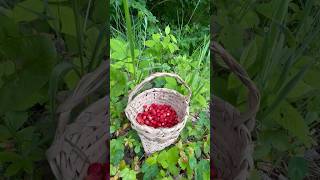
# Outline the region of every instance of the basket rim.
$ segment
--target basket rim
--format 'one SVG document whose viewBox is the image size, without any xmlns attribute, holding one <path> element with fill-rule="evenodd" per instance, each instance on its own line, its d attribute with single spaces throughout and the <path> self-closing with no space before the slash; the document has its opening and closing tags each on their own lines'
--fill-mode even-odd
<svg viewBox="0 0 320 180">
<path fill-rule="evenodd" d="M 183 95 L 177 91 L 172 89 L 164 88 L 151 88 L 140 93 L 135 97 L 134 97 L 130 103 L 128 103 L 125 109 L 125 113 L 126 115 L 128 120 L 137 127 L 142 130 L 142 128 L 145 130 L 160 132 L 164 133 L 165 132 L 170 132 L 170 131 L 175 129 L 175 128 L 183 123 L 187 120 L 187 116 L 189 115 L 189 101 L 188 101 L 186 96 Z M 160 127 L 158 128 L 154 128 L 150 126 L 145 125 L 141 125 L 134 120 L 131 120 L 128 116 L 128 109 L 133 106 L 131 106 L 134 101 L 135 103 L 136 98 L 150 92 L 154 92 L 156 89 L 156 91 L 163 90 L 169 92 L 181 97 L 184 101 L 187 106 L 184 117 L 182 117 L 180 122 L 173 126 L 169 128 L 164 128 Z"/>
</svg>

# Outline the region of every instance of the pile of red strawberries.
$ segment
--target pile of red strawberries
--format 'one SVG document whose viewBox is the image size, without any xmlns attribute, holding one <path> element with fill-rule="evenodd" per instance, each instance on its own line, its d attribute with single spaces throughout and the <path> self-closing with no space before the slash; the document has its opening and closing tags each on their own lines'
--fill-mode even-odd
<svg viewBox="0 0 320 180">
<path fill-rule="evenodd" d="M 108 174 L 109 164 L 105 163 L 104 164 L 100 163 L 92 163 L 88 168 L 87 172 L 87 176 L 83 179 L 86 180 L 107 180 Z"/>
<path fill-rule="evenodd" d="M 165 128 L 163 127 L 168 128 L 172 127 L 178 123 L 178 117 L 176 112 L 170 105 L 162 104 L 156 104 L 154 103 L 149 106 L 145 105 L 143 106 L 144 110 L 144 111 L 140 113 L 139 112 L 136 119 L 139 124 L 144 125 L 150 126 L 154 128 L 158 128 L 160 127 Z"/>
</svg>

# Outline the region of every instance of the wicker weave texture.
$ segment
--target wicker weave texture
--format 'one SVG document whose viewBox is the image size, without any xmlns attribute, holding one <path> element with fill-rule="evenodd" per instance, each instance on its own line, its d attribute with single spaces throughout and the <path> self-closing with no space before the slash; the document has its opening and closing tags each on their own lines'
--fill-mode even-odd
<svg viewBox="0 0 320 180">
<path fill-rule="evenodd" d="M 180 133 L 185 126 L 187 118 L 189 114 L 189 103 L 191 95 L 191 90 L 181 78 L 175 74 L 169 73 L 155 73 L 147 78 L 142 82 L 130 93 L 127 108 L 126 106 L 125 112 L 127 117 L 130 121 L 133 129 L 137 131 L 140 138 L 142 142 L 144 149 L 147 154 L 150 154 L 163 149 L 174 143 L 177 139 Z M 179 123 L 174 126 L 170 128 L 155 128 L 140 124 L 136 122 L 136 118 L 138 113 L 143 111 L 143 105 L 149 105 L 153 103 L 162 104 L 166 104 L 171 106 L 176 112 L 178 116 Z M 133 98 L 142 88 L 145 84 L 157 77 L 162 77 L 164 76 L 168 76 L 176 78 L 179 82 L 185 85 L 189 91 L 188 96 L 185 96 L 177 92 L 177 91 L 165 88 L 154 88 L 144 91 Z"/>
<path fill-rule="evenodd" d="M 107 156 L 107 150 L 106 143 L 108 135 L 107 132 L 107 108 L 106 103 L 109 99 L 108 95 L 92 103 L 79 113 L 74 121 L 71 124 L 71 112 L 76 107 L 87 97 L 93 93 L 106 82 L 107 63 L 103 62 L 99 68 L 94 72 L 88 74 L 83 77 L 70 97 L 63 103 L 59 106 L 57 111 L 58 115 L 58 124 L 54 140 L 51 146 L 46 153 L 48 161 L 57 180 L 82 180 L 85 176 L 89 165 L 94 162 L 99 162 L 104 163 Z"/>
<path fill-rule="evenodd" d="M 213 150 L 214 154 L 213 159 L 218 172 L 218 177 L 222 179 L 244 180 L 249 178 L 249 174 L 254 165 L 252 155 L 254 147 L 251 136 L 251 132 L 253 131 L 255 124 L 255 116 L 258 111 L 260 102 L 260 95 L 258 89 L 249 77 L 246 71 L 241 66 L 221 45 L 214 41 L 212 41 L 211 48 L 211 52 L 215 57 L 219 56 L 232 73 L 234 73 L 248 90 L 248 96 L 247 100 L 248 106 L 244 112 L 241 112 L 229 103 L 220 98 L 215 96 L 210 104 L 211 108 L 210 115 L 213 119 L 211 123 L 211 128 L 213 132 Z"/>
</svg>

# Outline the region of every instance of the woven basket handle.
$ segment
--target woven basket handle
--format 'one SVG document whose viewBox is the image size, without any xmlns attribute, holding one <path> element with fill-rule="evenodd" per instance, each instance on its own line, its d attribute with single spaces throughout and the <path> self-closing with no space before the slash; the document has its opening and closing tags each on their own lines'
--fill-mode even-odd
<svg viewBox="0 0 320 180">
<path fill-rule="evenodd" d="M 63 103 L 58 107 L 57 111 L 60 115 L 58 120 L 58 124 L 56 132 L 56 138 L 60 138 L 58 137 L 63 134 L 66 126 L 69 122 L 70 118 L 70 114 L 72 110 L 73 109 L 82 102 L 87 97 L 91 94 L 93 93 L 99 88 L 107 81 L 109 65 L 110 64 L 106 61 L 102 61 L 102 62 L 98 68 L 94 71 L 87 74 L 82 77 L 77 85 L 77 86 L 70 97 Z"/>
<path fill-rule="evenodd" d="M 143 88 L 145 84 L 151 81 L 156 78 L 160 77 L 164 77 L 166 76 L 174 78 L 180 83 L 185 86 L 188 90 L 189 93 L 188 94 L 186 97 L 187 98 L 187 102 L 190 102 L 190 97 L 191 99 L 192 92 L 190 88 L 187 84 L 181 77 L 176 74 L 171 73 L 159 72 L 157 73 L 151 74 L 150 76 L 145 79 L 132 90 L 133 91 L 129 93 L 128 98 L 128 104 L 132 101 L 133 97 L 134 96 Z"/>
<path fill-rule="evenodd" d="M 221 45 L 214 41 L 213 42 L 212 47 L 211 47 L 214 52 L 218 54 L 229 68 L 231 72 L 233 72 L 241 81 L 247 88 L 249 90 L 248 95 L 248 102 L 249 106 L 247 110 L 247 111 L 241 113 L 240 118 L 241 119 L 236 122 L 235 121 L 235 126 L 239 126 L 241 124 L 246 124 L 246 125 L 250 131 L 252 131 L 254 127 L 255 120 L 254 119 L 258 110 L 259 110 L 260 100 L 260 96 L 259 91 L 255 85 L 249 77 L 247 73 L 241 66 L 233 57 L 233 56 L 226 51 Z"/>
</svg>

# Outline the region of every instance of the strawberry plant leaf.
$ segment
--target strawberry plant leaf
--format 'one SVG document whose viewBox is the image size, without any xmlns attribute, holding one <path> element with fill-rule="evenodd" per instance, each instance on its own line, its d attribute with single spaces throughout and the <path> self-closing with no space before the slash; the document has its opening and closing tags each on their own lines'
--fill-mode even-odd
<svg viewBox="0 0 320 180">
<path fill-rule="evenodd" d="M 21 156 L 14 152 L 10 152 L 6 151 L 7 152 L 0 152 L 0 163 L 9 162 L 15 162 L 20 160 Z"/>
<path fill-rule="evenodd" d="M 18 161 L 16 161 L 14 162 L 8 166 L 8 167 L 5 172 L 5 176 L 10 177 L 16 175 L 23 167 L 23 165 Z"/>
<path fill-rule="evenodd" d="M 184 170 L 185 170 L 188 165 L 188 162 L 184 162 L 182 156 L 180 159 L 179 157 L 178 163 L 181 169 Z"/>
<path fill-rule="evenodd" d="M 26 112 L 12 111 L 5 113 L 5 122 L 7 126 L 7 127 L 11 128 L 15 131 L 21 128 L 25 122 L 26 122 L 28 118 L 28 113 Z"/>
<path fill-rule="evenodd" d="M 32 174 L 33 170 L 34 170 L 34 166 L 33 161 L 28 158 L 26 158 L 22 160 L 21 163 L 23 167 L 23 168 L 28 174 Z"/>
<path fill-rule="evenodd" d="M 291 180 L 300 180 L 305 179 L 303 178 L 307 175 L 308 169 L 308 165 L 306 161 L 303 157 L 293 157 L 289 160 L 288 169 L 288 175 Z"/>
<path fill-rule="evenodd" d="M 56 58 L 56 54 L 54 46 L 52 42 L 48 37 L 42 36 L 34 36 L 30 37 L 20 37 L 12 39 L 7 39 L 4 44 L 0 44 L 2 51 L 4 51 L 8 57 L 18 59 L 15 63 L 19 65 L 17 72 L 10 76 L 10 80 L 4 82 L 4 85 L 0 89 L 0 114 L 6 112 L 14 110 L 19 111 L 24 110 L 30 107 L 35 104 L 39 100 L 34 95 L 38 93 L 41 88 L 47 83 L 50 75 L 50 71 Z M 33 49 L 32 53 L 26 49 Z"/>
<path fill-rule="evenodd" d="M 167 151 L 166 150 L 162 150 L 164 151 L 161 151 L 157 159 L 157 162 L 160 163 L 161 166 L 166 169 L 167 168 L 169 164 L 168 164 L 167 160 L 169 157 L 169 155 Z"/>
<path fill-rule="evenodd" d="M 147 158 L 146 162 L 148 165 L 152 165 L 157 163 L 158 154 L 153 154 L 152 156 Z"/>
<path fill-rule="evenodd" d="M 189 154 L 189 164 L 191 169 L 195 169 L 197 165 L 197 161 L 195 157 L 193 156 L 195 155 L 191 155 L 191 157 Z"/>
<path fill-rule="evenodd" d="M 169 35 L 170 33 L 170 27 L 168 26 L 166 26 L 165 31 L 166 35 Z"/>
<path fill-rule="evenodd" d="M 110 175 L 112 176 L 116 175 L 117 171 L 117 168 L 111 164 L 110 165 Z"/>
<path fill-rule="evenodd" d="M 201 180 L 210 179 L 210 171 L 208 171 L 206 170 L 211 168 L 210 167 L 209 160 L 206 160 L 202 159 L 197 165 L 195 169 L 195 179 L 197 180 Z"/>
<path fill-rule="evenodd" d="M 57 24 L 61 22 L 60 26 L 61 25 L 59 30 L 62 34 L 63 33 L 76 37 L 76 28 L 75 19 L 73 11 L 71 7 L 58 5 L 54 4 L 50 4 L 48 7 L 50 15 L 54 17 L 54 20 L 49 20 L 49 23 L 53 29 L 55 29 Z"/>
<path fill-rule="evenodd" d="M 117 165 L 118 165 L 123 158 L 124 154 L 124 146 L 122 141 L 124 140 L 120 139 L 112 139 L 110 142 L 110 160 L 112 164 Z"/>
<path fill-rule="evenodd" d="M 38 0 L 27 0 L 22 2 L 21 2 L 16 5 L 10 14 L 11 14 L 12 18 L 17 22 L 24 21 L 31 21 L 41 16 L 41 12 L 44 8 L 44 4 L 42 1 Z"/>
<path fill-rule="evenodd" d="M 136 180 L 136 172 L 133 170 L 131 170 L 127 168 L 126 168 L 121 171 L 120 172 L 120 177 L 124 178 L 122 179 L 125 180 Z"/>
<path fill-rule="evenodd" d="M 143 174 L 144 172 L 143 180 L 147 180 L 151 179 L 155 177 L 159 174 L 159 169 L 157 164 L 147 165 L 149 164 L 144 163 L 141 170 L 142 170 Z"/>
<path fill-rule="evenodd" d="M 288 103 L 287 102 L 283 102 L 280 106 L 278 114 L 276 120 L 283 128 L 287 129 L 290 133 L 298 138 L 306 145 L 310 145 L 311 143 L 311 139 L 309 136 L 309 131 L 308 127 L 303 118 L 297 110 Z"/>
</svg>

